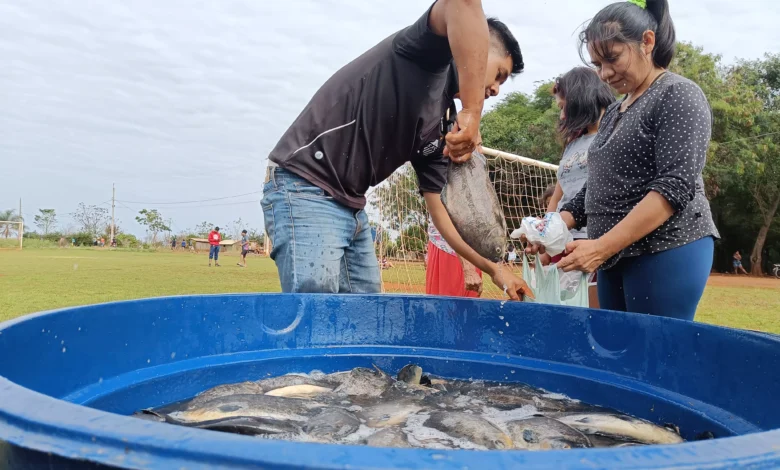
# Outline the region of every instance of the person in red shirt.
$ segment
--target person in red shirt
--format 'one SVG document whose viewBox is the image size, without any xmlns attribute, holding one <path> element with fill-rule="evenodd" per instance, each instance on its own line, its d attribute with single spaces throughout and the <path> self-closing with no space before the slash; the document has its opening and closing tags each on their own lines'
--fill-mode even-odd
<svg viewBox="0 0 780 470">
<path fill-rule="evenodd" d="M 220 250 L 221 234 L 219 233 L 220 227 L 216 227 L 209 233 L 208 238 L 210 246 L 209 257 L 209 267 L 211 267 L 211 261 L 213 258 L 216 266 L 220 266 L 218 262 L 219 248 Z"/>
</svg>

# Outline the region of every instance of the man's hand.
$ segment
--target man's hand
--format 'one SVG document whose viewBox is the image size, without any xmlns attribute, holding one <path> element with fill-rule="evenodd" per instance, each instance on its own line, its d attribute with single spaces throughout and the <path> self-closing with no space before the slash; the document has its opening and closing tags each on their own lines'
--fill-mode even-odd
<svg viewBox="0 0 780 470">
<path fill-rule="evenodd" d="M 524 280 L 512 273 L 510 269 L 501 266 L 497 266 L 491 278 L 495 285 L 506 292 L 512 300 L 521 300 L 524 294 L 532 299 L 536 299 L 531 289 Z"/>
<path fill-rule="evenodd" d="M 479 129 L 481 114 L 480 112 L 473 112 L 464 108 L 458 114 L 457 121 L 451 131 L 445 136 L 446 146 L 444 150 L 444 154 L 450 157 L 453 162 L 458 163 L 464 163 L 470 159 L 473 151 L 482 145 L 481 136 Z"/>
<path fill-rule="evenodd" d="M 615 252 L 607 248 L 601 240 L 580 240 L 571 242 L 566 245 L 566 252 L 570 253 L 556 265 L 565 272 L 576 270 L 589 273 L 596 271 L 600 266 L 612 256 Z"/>
</svg>

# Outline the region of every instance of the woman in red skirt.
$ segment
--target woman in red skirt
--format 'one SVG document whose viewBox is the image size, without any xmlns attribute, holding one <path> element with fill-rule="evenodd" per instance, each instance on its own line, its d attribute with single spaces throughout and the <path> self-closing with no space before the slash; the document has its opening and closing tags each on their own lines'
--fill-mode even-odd
<svg viewBox="0 0 780 470">
<path fill-rule="evenodd" d="M 438 232 L 433 223 L 429 221 L 428 230 L 427 264 L 426 275 L 426 294 L 431 295 L 466 297 L 480 298 L 482 290 L 482 272 L 466 260 L 459 257 Z"/>
</svg>

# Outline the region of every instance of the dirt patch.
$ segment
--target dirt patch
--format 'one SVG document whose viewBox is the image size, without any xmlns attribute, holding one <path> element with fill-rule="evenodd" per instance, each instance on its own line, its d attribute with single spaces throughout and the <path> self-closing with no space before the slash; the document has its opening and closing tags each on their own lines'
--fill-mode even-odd
<svg viewBox="0 0 780 470">
<path fill-rule="evenodd" d="M 757 277 L 741 275 L 716 274 L 718 275 L 711 275 L 708 281 L 708 285 L 712 286 L 725 287 L 757 288 L 780 289 L 780 279 L 769 277 Z"/>
<path fill-rule="evenodd" d="M 385 282 L 383 284 L 384 289 L 388 293 L 425 293 L 425 285 L 413 285 L 401 283 Z"/>
</svg>

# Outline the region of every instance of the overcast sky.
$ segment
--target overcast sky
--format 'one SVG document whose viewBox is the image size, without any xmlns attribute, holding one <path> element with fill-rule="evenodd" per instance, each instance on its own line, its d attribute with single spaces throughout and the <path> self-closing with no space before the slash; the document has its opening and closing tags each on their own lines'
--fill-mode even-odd
<svg viewBox="0 0 780 470">
<path fill-rule="evenodd" d="M 268 153 L 319 86 L 337 69 L 393 32 L 415 21 L 429 6 L 432 0 L 218 0 L 130 0 L 122 2 L 87 0 L 0 0 L 0 209 L 18 207 L 20 197 L 29 224 L 38 208 L 56 208 L 62 226 L 73 225 L 68 216 L 80 202 L 99 205 L 111 199 L 111 183 L 117 184 L 117 216 L 123 228 L 139 235 L 144 231 L 133 221 L 138 209 L 158 208 L 178 232 L 205 220 L 224 225 L 240 217 L 252 228 L 262 228 L 262 215 L 258 202 Z M 575 33 L 609 0 L 482 0 L 486 13 L 507 23 L 520 41 L 527 71 L 503 88 L 501 96 L 511 91 L 531 92 L 536 82 L 551 78 L 579 64 Z M 671 8 L 679 39 L 700 45 L 732 62 L 736 58 L 757 58 L 780 49 L 780 3 L 776 0 L 672 0 Z M 158 203 L 211 199 L 256 192 L 245 196 L 187 205 Z"/>
</svg>

